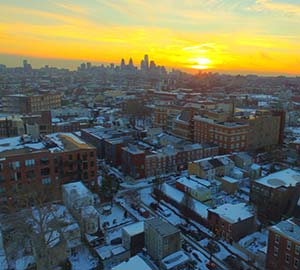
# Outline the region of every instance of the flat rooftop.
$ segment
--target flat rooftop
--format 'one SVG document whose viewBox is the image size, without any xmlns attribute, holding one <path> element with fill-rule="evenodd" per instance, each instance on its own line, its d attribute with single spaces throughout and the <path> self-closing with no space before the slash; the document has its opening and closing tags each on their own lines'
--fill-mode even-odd
<svg viewBox="0 0 300 270">
<path fill-rule="evenodd" d="M 131 258 L 127 261 L 122 262 L 122 263 L 114 267 L 112 267 L 112 270 L 154 270 L 139 256 L 137 255 Z"/>
<path fill-rule="evenodd" d="M 291 240 L 300 244 L 300 220 L 297 220 L 293 218 L 291 218 L 287 220 L 284 220 L 275 225 L 271 226 L 270 229 L 271 230 L 278 234 L 282 235 L 287 238 Z"/>
<path fill-rule="evenodd" d="M 276 189 L 276 188 L 283 187 L 294 187 L 298 184 L 300 184 L 300 173 L 292 169 L 287 169 L 271 174 L 270 174 L 255 181 L 258 183 L 268 187 Z"/>
<path fill-rule="evenodd" d="M 76 192 L 77 195 L 78 193 L 78 196 L 83 197 L 88 196 L 92 196 L 92 194 L 90 190 L 80 181 L 76 182 L 74 182 L 62 185 L 62 189 L 66 191 L 66 192 L 70 194 L 72 192 Z"/>
<path fill-rule="evenodd" d="M 249 218 L 253 217 L 253 215 L 248 209 L 247 205 L 245 203 L 233 204 L 227 203 L 213 209 L 209 209 L 209 211 L 217 214 L 223 219 L 232 224 L 241 221 L 245 220 Z"/>
<path fill-rule="evenodd" d="M 161 219 L 156 217 L 157 218 L 149 219 L 151 220 L 146 220 L 146 224 L 150 225 L 150 227 L 151 227 L 161 235 L 165 236 L 177 233 L 178 232 L 180 232 L 181 231 L 174 226 L 166 222 Z"/>
<path fill-rule="evenodd" d="M 0 139 L 0 158 L 14 155 L 27 154 L 33 152 L 41 151 L 60 152 L 79 149 L 93 149 L 94 147 L 88 144 L 75 135 L 71 133 L 53 133 L 45 136 L 40 139 L 33 139 L 29 136 L 23 137 L 13 137 Z"/>
<path fill-rule="evenodd" d="M 194 120 L 208 123 L 220 126 L 221 127 L 232 128 L 241 127 L 245 127 L 249 126 L 249 125 L 245 123 L 235 122 L 220 122 L 213 119 L 201 116 L 194 116 Z"/>
<path fill-rule="evenodd" d="M 137 222 L 124 227 L 123 228 L 124 231 L 128 233 L 127 234 L 132 236 L 135 235 L 140 234 L 144 232 L 144 223 L 142 220 L 141 222 Z"/>
</svg>

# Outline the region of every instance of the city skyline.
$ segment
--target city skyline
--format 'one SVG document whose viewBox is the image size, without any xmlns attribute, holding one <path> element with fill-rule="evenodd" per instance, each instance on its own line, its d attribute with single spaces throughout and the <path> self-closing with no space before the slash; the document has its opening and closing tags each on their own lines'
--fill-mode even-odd
<svg viewBox="0 0 300 270">
<path fill-rule="evenodd" d="M 0 1 L 1 12 L 0 33 L 2 45 L 0 49 L 0 62 L 9 66 L 15 66 L 24 59 L 28 59 L 34 67 L 49 65 L 74 69 L 83 61 L 99 64 L 119 63 L 121 57 L 127 60 L 131 57 L 135 60 L 134 65 L 139 66 L 139 61 L 147 52 L 158 64 L 171 68 L 177 68 L 190 72 L 198 72 L 198 70 L 236 74 L 283 75 L 298 75 L 300 60 L 298 49 L 300 45 L 300 31 L 295 25 L 300 22 L 300 1 L 238 0 L 183 1 L 153 2 L 139 0 L 111 2 L 96 0 L 87 2 L 81 1 L 45 1 L 37 6 L 36 2 L 31 0 L 25 2 L 16 0 L 8 2 Z"/>
</svg>

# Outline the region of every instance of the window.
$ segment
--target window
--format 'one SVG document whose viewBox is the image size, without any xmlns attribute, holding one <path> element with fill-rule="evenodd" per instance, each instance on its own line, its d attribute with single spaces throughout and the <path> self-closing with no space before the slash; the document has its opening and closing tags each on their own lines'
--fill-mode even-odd
<svg viewBox="0 0 300 270">
<path fill-rule="evenodd" d="M 29 179 L 35 178 L 35 174 L 34 170 L 29 170 L 31 171 L 27 171 L 26 174 L 26 178 Z"/>
<path fill-rule="evenodd" d="M 6 191 L 4 186 L 0 186 L 0 194 L 2 193 L 6 193 L 4 192 Z"/>
<path fill-rule="evenodd" d="M 285 261 L 288 265 L 290 262 L 290 255 L 288 254 L 286 254 Z"/>
<path fill-rule="evenodd" d="M 296 268 L 297 269 L 299 265 L 299 261 L 296 257 L 294 260 L 294 268 Z"/>
<path fill-rule="evenodd" d="M 300 246 L 298 245 L 296 245 L 295 248 L 295 254 L 298 255 L 299 255 L 300 251 Z"/>
<path fill-rule="evenodd" d="M 36 165 L 35 164 L 35 160 L 33 159 L 29 159 L 31 160 L 25 160 L 25 166 L 27 167 Z"/>
<path fill-rule="evenodd" d="M 51 178 L 49 177 L 45 178 L 42 179 L 42 184 L 46 185 L 51 183 Z"/>
<path fill-rule="evenodd" d="M 49 163 L 49 158 L 41 158 L 40 161 L 41 165 L 48 165 Z"/>
<path fill-rule="evenodd" d="M 41 170 L 41 175 L 46 176 L 44 175 L 49 175 L 50 173 L 50 169 L 48 168 L 44 168 L 42 169 Z"/>
<path fill-rule="evenodd" d="M 16 162 L 11 162 L 9 163 L 9 167 L 13 169 L 17 169 L 20 168 L 20 162 L 18 161 L 14 161 Z"/>
<path fill-rule="evenodd" d="M 17 181 L 21 179 L 21 173 L 19 172 L 11 172 L 11 180 Z"/>
<path fill-rule="evenodd" d="M 290 250 L 291 248 L 291 241 L 287 241 L 287 250 Z"/>
<path fill-rule="evenodd" d="M 275 243 L 277 243 L 278 244 L 280 240 L 280 236 L 276 234 L 275 237 Z"/>
<path fill-rule="evenodd" d="M 274 247 L 274 256 L 277 257 L 278 255 L 278 247 Z"/>
<path fill-rule="evenodd" d="M 90 152 L 90 157 L 94 157 L 94 152 Z"/>
</svg>

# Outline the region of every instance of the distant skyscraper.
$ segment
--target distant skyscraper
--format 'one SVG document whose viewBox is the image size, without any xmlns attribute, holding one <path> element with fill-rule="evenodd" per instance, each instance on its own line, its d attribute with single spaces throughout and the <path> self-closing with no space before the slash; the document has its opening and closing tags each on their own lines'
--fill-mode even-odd
<svg viewBox="0 0 300 270">
<path fill-rule="evenodd" d="M 154 61 L 152 61 L 154 60 L 150 61 L 150 67 L 148 68 L 152 69 L 155 69 L 156 65 Z"/>
<path fill-rule="evenodd" d="M 121 69 L 124 69 L 126 66 L 125 61 L 122 57 L 121 64 Z"/>
<path fill-rule="evenodd" d="M 80 70 L 83 70 L 81 71 L 86 70 L 86 64 L 84 63 L 83 62 L 80 66 Z"/>
<path fill-rule="evenodd" d="M 86 66 L 87 64 L 87 66 L 88 71 L 91 67 L 91 64 L 92 63 L 88 62 L 87 62 Z"/>
<path fill-rule="evenodd" d="M 145 55 L 144 58 L 145 67 L 148 71 L 149 65 L 149 60 L 148 55 Z"/>
<path fill-rule="evenodd" d="M 24 71 L 30 71 L 32 68 L 30 64 L 29 65 L 27 60 L 23 60 L 23 67 Z"/>
<path fill-rule="evenodd" d="M 28 64 L 27 60 L 23 60 L 23 68 L 26 69 L 26 67 Z"/>
<path fill-rule="evenodd" d="M 145 70 L 145 64 L 144 60 L 141 60 L 140 68 L 141 70 Z"/>
<path fill-rule="evenodd" d="M 130 58 L 129 61 L 129 67 L 132 68 L 134 67 L 132 58 Z"/>
</svg>

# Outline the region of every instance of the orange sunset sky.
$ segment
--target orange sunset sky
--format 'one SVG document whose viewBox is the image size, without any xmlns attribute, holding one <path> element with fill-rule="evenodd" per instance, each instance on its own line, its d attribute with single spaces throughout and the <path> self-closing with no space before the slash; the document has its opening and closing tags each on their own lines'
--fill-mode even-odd
<svg viewBox="0 0 300 270">
<path fill-rule="evenodd" d="M 82 61 L 89 61 L 93 63 L 119 63 L 121 58 L 128 60 L 132 56 L 135 65 L 139 65 L 140 60 L 146 52 L 158 64 L 190 71 L 205 70 L 236 74 L 241 73 L 300 75 L 300 0 L 287 1 L 269 0 L 156 0 L 149 1 L 137 0 L 76 0 L 72 1 L 56 0 L 0 0 L 0 63 L 10 66 L 21 66 L 21 59 L 28 59 L 34 68 L 46 65 L 74 68 Z"/>
</svg>

